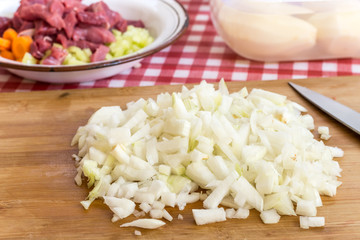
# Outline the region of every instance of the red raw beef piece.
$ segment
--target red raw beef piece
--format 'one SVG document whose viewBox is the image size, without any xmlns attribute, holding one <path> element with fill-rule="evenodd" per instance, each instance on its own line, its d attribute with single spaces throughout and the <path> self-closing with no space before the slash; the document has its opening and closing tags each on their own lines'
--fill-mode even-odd
<svg viewBox="0 0 360 240">
<path fill-rule="evenodd" d="M 109 9 L 109 11 L 107 11 L 108 20 L 110 25 L 109 28 L 113 28 L 119 21 L 124 20 L 118 12 L 113 11 Z"/>
<path fill-rule="evenodd" d="M 20 27 L 21 28 L 23 21 L 20 17 L 19 14 L 19 12 L 15 12 L 12 20 L 12 26 L 18 33 L 19 31 Z"/>
<path fill-rule="evenodd" d="M 114 36 L 109 30 L 99 27 L 90 27 L 88 30 L 86 38 L 86 40 L 91 42 L 103 44 L 108 43 L 114 42 L 116 40 Z"/>
<path fill-rule="evenodd" d="M 101 61 L 105 60 L 106 55 L 109 51 L 109 48 L 108 47 L 104 45 L 100 45 L 91 56 L 90 59 L 91 62 L 93 62 Z"/>
<path fill-rule="evenodd" d="M 78 12 L 77 15 L 79 22 L 86 24 L 98 26 L 102 26 L 106 27 L 108 24 L 107 17 L 104 15 L 99 14 L 91 12 Z"/>
<path fill-rule="evenodd" d="M 11 21 L 12 23 L 11 19 L 4 17 L 0 17 L 0 34 L 2 37 L 3 32 L 8 28 L 11 26 Z"/>
<path fill-rule="evenodd" d="M 21 32 L 25 30 L 34 28 L 34 23 L 29 21 L 23 21 L 21 26 L 18 30 L 18 32 Z"/>
<path fill-rule="evenodd" d="M 76 46 L 82 49 L 84 49 L 88 48 L 93 52 L 97 51 L 95 50 L 101 45 L 99 44 L 93 43 L 85 40 L 73 41 L 68 40 L 70 41 L 67 42 L 68 46 Z"/>
<path fill-rule="evenodd" d="M 45 19 L 47 14 L 48 14 L 47 10 L 47 6 L 43 5 L 44 4 L 34 3 L 36 4 L 29 5 L 25 5 L 21 6 L 18 11 L 19 15 L 19 17 L 23 20 L 29 21 L 33 21 L 39 19 Z"/>
<path fill-rule="evenodd" d="M 50 14 L 50 13 L 46 15 L 45 20 L 47 22 L 52 26 L 59 30 L 63 29 L 64 27 L 65 29 L 65 23 L 62 17 L 63 16 L 61 16 L 57 14 Z"/>
<path fill-rule="evenodd" d="M 68 40 L 64 33 L 59 33 L 56 38 L 56 42 L 60 43 L 64 48 L 67 48 L 68 46 Z"/>
<path fill-rule="evenodd" d="M 112 28 L 122 19 L 121 15 L 117 12 L 113 11 L 109 8 L 107 4 L 102 1 L 99 1 L 99 2 L 91 4 L 90 6 L 86 8 L 86 11 L 92 12 L 100 15 L 104 15 L 107 19 L 107 24 L 108 22 L 107 28 Z"/>
<path fill-rule="evenodd" d="M 36 20 L 35 23 L 35 35 L 53 35 L 57 33 L 57 29 L 53 27 L 52 27 L 48 24 L 42 20 Z"/>
<path fill-rule="evenodd" d="M 65 12 L 71 12 L 69 11 L 79 12 L 84 11 L 84 10 L 87 6 L 81 3 L 81 0 L 62 0 L 63 4 L 65 8 Z"/>
<path fill-rule="evenodd" d="M 127 30 L 127 26 L 129 25 L 127 20 L 123 19 L 119 21 L 114 27 L 118 30 L 122 32 L 125 32 Z"/>
<path fill-rule="evenodd" d="M 88 33 L 88 28 L 83 28 L 75 27 L 73 33 L 72 38 L 74 41 L 85 40 Z"/>
<path fill-rule="evenodd" d="M 47 65 L 61 65 L 63 61 L 64 61 L 67 55 L 67 53 L 65 49 L 63 49 L 56 47 L 52 47 L 51 50 L 51 54 L 43 60 L 42 64 Z"/>
<path fill-rule="evenodd" d="M 85 40 L 90 42 L 102 44 L 106 43 L 110 43 L 115 41 L 115 38 L 113 34 L 108 30 L 104 28 L 91 26 L 91 27 L 86 28 L 82 28 L 76 27 L 74 30 L 73 36 L 72 38 L 74 41 Z"/>
<path fill-rule="evenodd" d="M 65 9 L 64 5 L 63 4 L 60 0 L 53 0 L 49 2 L 48 5 L 49 12 L 53 14 L 57 14 L 61 16 L 62 17 L 64 13 Z"/>
<path fill-rule="evenodd" d="M 29 21 L 33 21 L 39 19 L 43 19 L 53 27 L 54 27 L 59 30 L 61 30 L 65 25 L 64 21 L 61 16 L 57 13 L 50 13 L 47 6 L 37 3 L 35 3 L 35 4 L 23 6 L 19 9 L 19 17 L 23 20 Z"/>
<path fill-rule="evenodd" d="M 64 28 L 66 35 L 69 39 L 73 36 L 74 30 L 75 25 L 77 24 L 77 20 L 76 15 L 74 11 L 70 11 L 65 17 L 64 20 L 65 24 L 65 28 Z"/>
<path fill-rule="evenodd" d="M 145 27 L 144 23 L 140 20 L 129 20 L 127 21 L 128 25 L 133 25 L 135 27 L 141 28 L 145 28 Z"/>
<path fill-rule="evenodd" d="M 50 49 L 52 46 L 52 42 L 48 39 L 43 37 L 39 37 L 31 44 L 30 49 L 30 51 L 31 55 L 37 59 L 42 59 L 46 51 Z"/>
<path fill-rule="evenodd" d="M 40 4 L 44 5 L 47 4 L 48 0 L 21 0 L 21 5 L 25 6 L 26 5 L 32 5 L 37 3 Z"/>
</svg>

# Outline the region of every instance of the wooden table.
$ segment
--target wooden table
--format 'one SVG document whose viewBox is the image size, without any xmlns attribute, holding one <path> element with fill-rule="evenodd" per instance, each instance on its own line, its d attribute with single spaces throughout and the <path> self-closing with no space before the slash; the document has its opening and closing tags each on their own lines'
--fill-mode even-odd
<svg viewBox="0 0 360 240">
<path fill-rule="evenodd" d="M 90 115 L 101 106 L 110 105 L 120 105 L 123 109 L 128 101 L 135 100 L 140 97 L 147 98 L 164 91 L 178 91 L 181 86 L 157 86 L 151 87 L 49 91 L 22 93 L 0 93 L 0 239 L 127 239 L 134 238 L 134 228 L 120 228 L 119 224 L 133 219 L 131 217 L 113 224 L 110 220 L 112 213 L 99 199 L 86 212 L 79 202 L 87 196 L 88 191 L 85 186 L 79 187 L 74 183 L 75 167 L 71 155 L 77 152 L 76 148 L 70 146 L 70 142 L 78 127 L 85 124 Z M 345 152 L 345 157 L 338 159 L 343 170 L 341 180 L 343 184 L 334 198 L 323 197 L 324 206 L 318 209 L 318 216 L 326 216 L 326 227 L 307 230 L 300 229 L 298 217 L 282 217 L 279 224 L 265 226 L 260 219 L 258 212 L 252 210 L 249 218 L 244 220 L 229 220 L 225 222 L 197 227 L 191 213 L 191 208 L 201 208 L 201 203 L 189 204 L 184 211 L 169 209 L 170 213 L 174 216 L 174 220 L 157 230 L 142 230 L 142 239 L 187 239 L 191 237 L 199 239 L 348 239 L 360 239 L 360 137 L 327 116 L 305 101 L 288 86 L 285 80 L 266 82 L 232 82 L 228 84 L 230 91 L 235 91 L 244 86 L 250 88 L 257 87 L 287 95 L 290 99 L 306 106 L 315 120 L 316 126 L 329 125 L 332 137 L 326 144 L 342 148 Z M 302 80 L 293 80 L 293 82 L 306 86 L 346 104 L 360 112 L 360 77 L 341 78 Z M 184 220 L 176 219 L 179 212 L 184 216 Z"/>
</svg>

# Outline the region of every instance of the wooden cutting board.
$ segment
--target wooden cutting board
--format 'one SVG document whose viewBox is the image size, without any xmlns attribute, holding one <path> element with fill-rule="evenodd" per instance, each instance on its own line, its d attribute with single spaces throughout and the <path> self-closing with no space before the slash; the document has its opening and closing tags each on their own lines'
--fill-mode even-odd
<svg viewBox="0 0 360 240">
<path fill-rule="evenodd" d="M 145 98 L 152 97 L 161 92 L 179 91 L 181 86 L 157 86 L 155 87 L 50 91 L 23 93 L 0 93 L 0 239 L 127 239 L 134 238 L 134 228 L 119 228 L 120 224 L 134 219 L 130 218 L 114 223 L 110 221 L 112 214 L 100 200 L 95 202 L 88 211 L 84 210 L 79 202 L 87 196 L 88 191 L 85 186 L 79 187 L 74 184 L 75 168 L 71 155 L 77 153 L 77 149 L 70 146 L 70 142 L 78 127 L 85 124 L 92 113 L 101 106 L 112 105 L 119 105 L 124 109 L 126 103 L 141 97 Z M 189 237 L 202 239 L 360 239 L 360 137 L 327 116 L 305 101 L 288 86 L 286 81 L 272 81 L 270 82 L 236 82 L 228 84 L 230 91 L 236 91 L 246 85 L 249 89 L 256 87 L 287 95 L 290 99 L 307 107 L 310 113 L 314 117 L 316 126 L 325 125 L 330 127 L 332 138 L 325 144 L 342 148 L 345 152 L 345 157 L 338 159 L 343 171 L 341 180 L 343 184 L 334 198 L 323 197 L 324 206 L 318 209 L 318 216 L 326 217 L 326 227 L 307 230 L 300 229 L 298 217 L 282 217 L 279 224 L 266 225 L 261 222 L 258 212 L 252 210 L 249 218 L 244 220 L 234 220 L 203 226 L 196 226 L 191 213 L 191 208 L 201 208 L 201 203 L 189 204 L 184 211 L 169 209 L 170 213 L 174 216 L 174 220 L 157 230 L 141 230 L 143 239 L 189 239 Z M 295 80 L 293 82 L 306 86 L 346 104 L 360 112 L 360 77 L 342 77 L 340 78 Z M 177 220 L 178 213 L 183 214 L 184 220 Z"/>
</svg>

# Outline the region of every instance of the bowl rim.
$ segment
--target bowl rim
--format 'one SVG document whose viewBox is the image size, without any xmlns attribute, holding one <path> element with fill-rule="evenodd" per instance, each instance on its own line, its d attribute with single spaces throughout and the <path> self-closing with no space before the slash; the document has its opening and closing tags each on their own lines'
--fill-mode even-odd
<svg viewBox="0 0 360 240">
<path fill-rule="evenodd" d="M 64 72 L 81 71 L 99 69 L 109 67 L 134 61 L 144 58 L 158 52 L 172 44 L 183 35 L 186 31 L 189 25 L 189 17 L 188 13 L 182 4 L 177 0 L 172 0 L 181 10 L 185 17 L 183 24 L 180 27 L 181 21 L 178 21 L 174 31 L 170 35 L 164 42 L 160 44 L 153 48 L 149 45 L 149 49 L 144 51 L 140 50 L 130 55 L 110 60 L 106 60 L 97 62 L 80 65 L 62 65 L 58 66 L 28 64 L 24 64 L 16 62 L 12 63 L 12 60 L 0 61 L 0 67 L 5 68 L 27 71 L 42 72 Z M 172 8 L 177 15 L 177 19 L 181 19 L 179 13 L 172 4 L 169 3 L 169 0 L 157 0 L 167 5 Z"/>
</svg>

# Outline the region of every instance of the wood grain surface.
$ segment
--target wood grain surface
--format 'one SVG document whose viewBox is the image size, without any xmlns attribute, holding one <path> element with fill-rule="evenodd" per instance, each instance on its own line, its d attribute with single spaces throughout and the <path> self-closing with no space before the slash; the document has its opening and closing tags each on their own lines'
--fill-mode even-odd
<svg viewBox="0 0 360 240">
<path fill-rule="evenodd" d="M 261 222 L 258 212 L 252 210 L 249 218 L 244 220 L 231 219 L 225 222 L 200 226 L 196 226 L 191 213 L 191 208 L 201 208 L 201 203 L 189 204 L 184 211 L 169 209 L 170 213 L 174 216 L 174 220 L 157 230 L 141 230 L 143 236 L 134 236 L 134 228 L 119 228 L 120 224 L 132 220 L 132 216 L 116 223 L 111 223 L 112 212 L 98 199 L 86 212 L 79 202 L 87 196 L 88 191 L 85 186 L 79 187 L 74 183 L 75 167 L 71 155 L 78 152 L 76 148 L 70 146 L 70 142 L 78 127 L 85 124 L 92 113 L 101 106 L 119 105 L 124 109 L 126 103 L 141 97 L 145 98 L 152 97 L 161 92 L 179 91 L 181 86 L 165 86 L 110 89 L 99 89 L 56 91 L 47 91 L 24 93 L 0 93 L 0 239 L 131 239 L 135 238 L 144 239 L 306 239 L 360 239 L 360 137 L 318 110 L 300 97 L 287 85 L 287 81 L 278 81 L 267 82 L 234 82 L 228 84 L 230 91 L 236 91 L 246 85 L 249 90 L 256 87 L 287 95 L 289 99 L 304 105 L 314 118 L 316 126 L 325 125 L 330 127 L 331 139 L 326 142 L 327 145 L 341 147 L 345 152 L 345 157 L 338 159 L 343 171 L 340 180 L 344 183 L 338 189 L 338 194 L 334 198 L 322 197 L 324 205 L 318 209 L 318 216 L 324 216 L 326 220 L 326 227 L 306 230 L 300 229 L 298 217 L 282 217 L 279 224 L 266 225 Z M 360 77 L 310 79 L 293 81 L 333 98 L 360 112 Z M 184 216 L 184 220 L 177 220 L 179 212 Z M 318 139 L 318 134 L 314 133 Z"/>
</svg>

